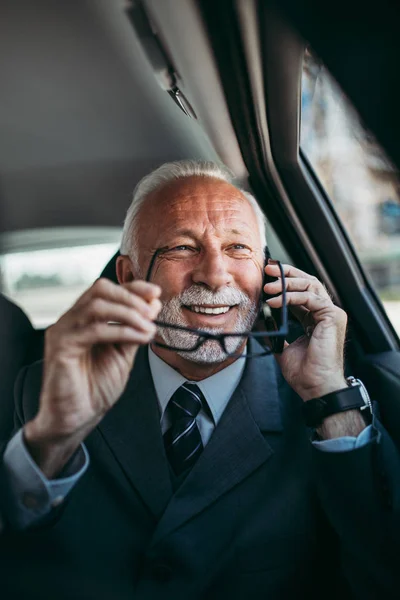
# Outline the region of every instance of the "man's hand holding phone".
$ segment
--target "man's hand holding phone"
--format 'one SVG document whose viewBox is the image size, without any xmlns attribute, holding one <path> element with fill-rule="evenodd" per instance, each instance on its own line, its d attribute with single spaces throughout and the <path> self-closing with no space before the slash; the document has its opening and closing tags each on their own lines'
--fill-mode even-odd
<svg viewBox="0 0 400 600">
<path fill-rule="evenodd" d="M 323 284 L 316 278 L 288 264 L 283 264 L 283 268 L 286 282 L 286 302 L 291 312 L 302 324 L 305 334 L 290 344 L 285 343 L 284 351 L 276 356 L 286 380 L 304 401 L 327 394 L 347 386 L 344 376 L 344 348 L 347 320 L 347 315 L 342 309 L 334 305 Z M 282 308 L 281 282 L 279 278 L 279 269 L 276 265 L 266 265 L 265 272 L 269 277 L 278 277 L 278 280 L 267 283 L 264 287 L 265 294 L 279 294 L 267 300 L 268 305 L 273 309 Z"/>
</svg>

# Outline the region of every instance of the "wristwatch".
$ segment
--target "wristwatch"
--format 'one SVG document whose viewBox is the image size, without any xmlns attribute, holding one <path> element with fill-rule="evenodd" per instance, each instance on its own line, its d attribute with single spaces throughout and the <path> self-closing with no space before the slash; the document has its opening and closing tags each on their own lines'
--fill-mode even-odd
<svg viewBox="0 0 400 600">
<path fill-rule="evenodd" d="M 346 380 L 348 387 L 325 395 L 319 398 L 315 398 L 305 402 L 303 405 L 303 412 L 307 426 L 315 428 L 319 426 L 327 417 L 340 412 L 357 409 L 361 410 L 369 422 L 372 414 L 372 405 L 367 390 L 362 382 L 351 375 Z"/>
</svg>

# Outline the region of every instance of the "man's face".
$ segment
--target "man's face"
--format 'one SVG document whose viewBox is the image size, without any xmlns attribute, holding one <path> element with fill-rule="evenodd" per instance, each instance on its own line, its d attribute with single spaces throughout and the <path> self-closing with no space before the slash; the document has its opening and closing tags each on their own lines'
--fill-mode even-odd
<svg viewBox="0 0 400 600">
<path fill-rule="evenodd" d="M 146 201 L 140 213 L 138 222 L 139 264 L 142 276 L 147 272 L 152 257 L 156 251 L 162 249 L 154 264 L 151 281 L 161 286 L 163 307 L 158 320 L 210 331 L 215 333 L 244 331 L 251 328 L 255 320 L 262 285 L 263 255 L 258 224 L 253 209 L 246 198 L 233 186 L 217 179 L 192 177 L 169 184 L 153 193 Z M 226 357 L 216 342 L 209 341 L 194 353 L 180 353 L 184 358 L 197 362 L 222 362 Z M 168 329 L 159 329 L 163 341 L 170 345 L 189 348 L 193 346 L 193 335 Z M 230 352 L 235 351 L 244 344 L 242 339 L 235 338 L 230 341 Z"/>
</svg>

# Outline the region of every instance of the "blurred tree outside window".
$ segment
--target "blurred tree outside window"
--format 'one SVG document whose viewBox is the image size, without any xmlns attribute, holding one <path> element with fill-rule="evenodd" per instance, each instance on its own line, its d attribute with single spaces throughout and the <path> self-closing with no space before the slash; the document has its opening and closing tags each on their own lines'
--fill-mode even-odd
<svg viewBox="0 0 400 600">
<path fill-rule="evenodd" d="M 372 281 L 396 330 L 400 333 L 400 183 L 398 174 L 372 135 L 366 130 L 348 99 L 324 66 L 308 48 L 304 55 L 302 82 L 302 108 L 300 142 L 301 149 L 324 187 L 342 221 L 364 267 Z"/>
</svg>

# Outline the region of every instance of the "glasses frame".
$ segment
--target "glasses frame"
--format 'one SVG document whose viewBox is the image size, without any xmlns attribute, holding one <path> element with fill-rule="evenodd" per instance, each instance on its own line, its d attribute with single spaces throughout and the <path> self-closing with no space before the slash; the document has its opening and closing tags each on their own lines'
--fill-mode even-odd
<svg viewBox="0 0 400 600">
<path fill-rule="evenodd" d="M 259 339 L 272 338 L 284 338 L 289 334 L 288 319 L 288 312 L 286 300 L 286 292 L 285 277 L 282 265 L 279 260 L 271 259 L 267 246 L 265 252 L 266 260 L 266 264 L 274 264 L 279 267 L 282 284 L 282 292 L 281 325 L 276 331 L 254 331 L 232 332 L 214 334 L 200 329 L 167 323 L 162 321 L 154 320 L 154 324 L 161 327 L 192 333 L 197 335 L 198 339 L 193 348 L 185 349 L 168 345 L 161 342 L 153 341 L 152 343 L 162 348 L 173 351 L 182 352 L 194 352 L 206 342 L 212 340 L 218 342 L 222 350 L 230 357 L 259 357 L 276 353 L 282 352 L 283 348 L 282 343 L 276 351 L 273 347 L 264 347 L 264 352 L 251 355 L 247 355 L 232 353 L 227 350 L 225 342 L 226 338 L 233 337 L 242 337 Z M 152 256 L 146 276 L 146 281 L 149 283 L 156 258 L 165 250 L 159 248 Z"/>
</svg>

